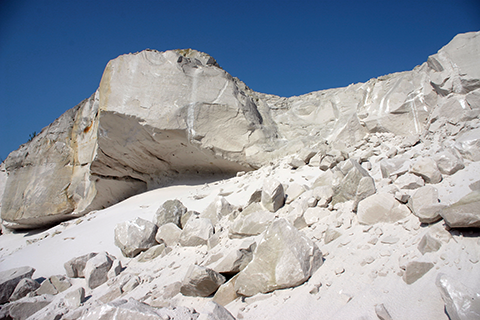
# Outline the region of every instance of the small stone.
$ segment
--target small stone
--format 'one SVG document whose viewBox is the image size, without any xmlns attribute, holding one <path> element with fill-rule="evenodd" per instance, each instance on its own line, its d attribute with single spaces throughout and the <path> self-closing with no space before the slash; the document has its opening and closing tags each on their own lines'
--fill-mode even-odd
<svg viewBox="0 0 480 320">
<path fill-rule="evenodd" d="M 383 304 L 379 304 L 375 306 L 375 310 L 377 317 L 381 320 L 392 320 L 392 319 L 389 313 Z"/>
<path fill-rule="evenodd" d="M 429 262 L 423 262 L 413 261 L 407 264 L 405 272 L 403 276 L 403 280 L 408 284 L 411 284 L 418 280 L 432 268 L 433 268 L 434 264 Z"/>
<path fill-rule="evenodd" d="M 441 246 L 441 242 L 434 238 L 428 233 L 426 233 L 422 238 L 417 247 L 419 251 L 423 254 L 427 253 L 428 252 L 435 252 L 439 250 Z"/>
<path fill-rule="evenodd" d="M 221 305 L 217 303 L 214 301 L 208 301 L 204 306 L 202 311 L 198 319 L 199 320 L 235 320 L 235 317 L 225 308 Z"/>
<path fill-rule="evenodd" d="M 337 267 L 335 270 L 335 274 L 338 275 L 343 274 L 345 271 L 346 270 L 342 267 Z"/>
<path fill-rule="evenodd" d="M 339 231 L 338 230 L 329 228 L 325 233 L 324 243 L 327 244 L 333 241 L 342 235 L 343 234 Z"/>
<path fill-rule="evenodd" d="M 393 244 L 397 243 L 400 239 L 398 237 L 390 236 L 386 236 L 381 239 L 381 243 L 388 244 Z"/>
<path fill-rule="evenodd" d="M 387 158 L 392 158 L 397 155 L 398 151 L 396 147 L 391 147 L 387 152 L 386 154 Z"/>
<path fill-rule="evenodd" d="M 396 192 L 395 193 L 395 199 L 402 203 L 402 204 L 406 204 L 408 201 L 410 197 L 411 196 L 403 192 L 399 191 L 398 191 Z"/>
<path fill-rule="evenodd" d="M 123 270 L 123 268 L 120 260 L 116 259 L 113 262 L 111 267 L 107 275 L 108 279 L 111 279 L 119 275 Z"/>
</svg>

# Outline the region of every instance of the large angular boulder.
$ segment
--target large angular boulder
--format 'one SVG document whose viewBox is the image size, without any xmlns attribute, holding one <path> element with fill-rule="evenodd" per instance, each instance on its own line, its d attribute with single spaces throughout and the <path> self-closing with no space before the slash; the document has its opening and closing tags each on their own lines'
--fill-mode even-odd
<svg viewBox="0 0 480 320">
<path fill-rule="evenodd" d="M 245 296 L 251 296 L 257 293 L 264 293 L 279 289 L 293 287 L 301 284 L 310 278 L 310 276 L 322 265 L 322 253 L 314 243 L 284 219 L 278 219 L 273 222 L 265 232 L 263 239 L 258 245 L 254 253 L 252 261 L 239 273 L 235 282 L 235 289 L 238 294 Z"/>
<path fill-rule="evenodd" d="M 8 306 L 10 319 L 26 319 L 40 310 L 44 308 L 50 304 L 53 300 L 53 296 L 49 295 L 39 295 L 41 296 L 29 297 L 25 297 L 12 303 L 12 304 Z"/>
<path fill-rule="evenodd" d="M 444 274 L 440 273 L 437 277 L 436 284 L 440 291 L 445 304 L 445 310 L 450 320 L 472 320 L 480 318 L 480 294 L 454 279 Z"/>
<path fill-rule="evenodd" d="M 409 198 L 408 205 L 414 215 L 417 216 L 422 223 L 433 223 L 441 219 L 440 212 L 446 205 L 439 203 L 438 194 L 438 190 L 434 187 L 430 185 L 427 185 L 416 190 L 414 194 Z"/>
<path fill-rule="evenodd" d="M 173 246 L 179 242 L 180 236 L 182 232 L 182 231 L 176 224 L 172 223 L 166 223 L 158 228 L 155 238 L 158 243 L 165 243 L 166 246 Z"/>
<path fill-rule="evenodd" d="M 130 196 L 154 187 L 171 183 L 178 176 L 196 174 L 234 174 L 239 171 L 251 170 L 263 161 L 260 144 L 268 142 L 274 132 L 273 127 L 264 128 L 263 122 L 270 122 L 268 114 L 262 114 L 246 86 L 221 69 L 212 57 L 194 50 L 182 50 L 162 52 L 148 50 L 121 56 L 109 62 L 102 77 L 99 88 L 92 96 L 64 114 L 31 141 L 12 153 L 5 162 L 9 177 L 5 191 L 5 200 L 2 205 L 2 218 L 13 228 L 34 228 L 72 218 L 90 211 L 111 205 Z"/>
<path fill-rule="evenodd" d="M 105 283 L 108 279 L 108 272 L 112 265 L 115 258 L 111 256 L 105 252 L 101 252 L 94 257 L 87 261 L 84 271 L 85 277 L 86 282 L 89 288 L 93 289 Z"/>
<path fill-rule="evenodd" d="M 42 282 L 41 286 L 36 290 L 36 295 L 49 294 L 54 295 L 67 289 L 72 285 L 69 279 L 62 275 L 56 275 L 50 277 Z"/>
<path fill-rule="evenodd" d="M 180 291 L 183 295 L 190 296 L 195 296 L 206 297 L 214 293 L 218 288 L 221 285 L 226 281 L 225 277 L 211 269 L 203 267 L 197 265 L 193 265 L 189 267 L 181 286 Z"/>
<path fill-rule="evenodd" d="M 356 210 L 357 206 L 360 201 L 376 192 L 374 180 L 370 176 L 366 170 L 356 161 L 352 159 L 346 161 L 349 169 L 346 173 L 339 186 L 335 191 L 332 201 L 333 204 L 343 202 L 350 200 L 354 200 L 354 211 Z"/>
<path fill-rule="evenodd" d="M 436 162 L 439 171 L 443 174 L 451 175 L 464 168 L 465 166 L 462 157 L 456 149 L 450 148 L 441 151 L 436 154 L 434 158 Z"/>
<path fill-rule="evenodd" d="M 261 197 L 261 202 L 264 207 L 271 212 L 275 212 L 284 205 L 285 201 L 285 195 L 283 185 L 277 180 L 272 178 L 268 178 L 264 181 L 263 185 Z"/>
<path fill-rule="evenodd" d="M 214 199 L 214 201 L 199 215 L 203 218 L 209 219 L 213 224 L 217 224 L 222 217 L 230 215 L 235 209 L 233 205 L 232 205 L 223 197 L 219 196 Z"/>
<path fill-rule="evenodd" d="M 233 238 L 238 238 L 251 236 L 260 234 L 265 231 L 268 226 L 275 217 L 275 214 L 269 211 L 265 210 L 261 210 L 246 214 L 242 214 L 238 216 L 229 229 L 229 236 Z"/>
<path fill-rule="evenodd" d="M 442 174 L 438 169 L 436 162 L 431 158 L 425 158 L 419 157 L 414 163 L 410 171 L 410 172 L 419 176 L 423 178 L 423 180 L 427 183 L 435 184 L 441 182 L 442 178 Z"/>
<path fill-rule="evenodd" d="M 83 287 L 79 287 L 65 295 L 64 300 L 64 302 L 65 306 L 71 309 L 75 309 L 79 307 L 81 303 L 85 302 L 85 290 Z"/>
<path fill-rule="evenodd" d="M 30 267 L 24 266 L 26 267 L 17 268 L 4 271 L 0 273 L 0 304 L 3 304 L 7 302 L 14 291 L 16 287 L 21 280 L 25 278 L 31 278 L 36 269 Z"/>
<path fill-rule="evenodd" d="M 20 281 L 17 285 L 9 300 L 14 301 L 20 299 L 24 297 L 29 293 L 34 291 L 40 287 L 40 284 L 36 281 L 30 278 L 24 278 L 20 280 Z"/>
<path fill-rule="evenodd" d="M 156 213 L 154 223 L 159 227 L 165 224 L 169 223 L 173 223 L 181 228 L 181 217 L 189 210 L 179 200 L 175 199 L 176 200 L 168 200 L 162 204 Z"/>
<path fill-rule="evenodd" d="M 141 218 L 137 218 L 133 220 L 120 223 L 115 227 L 115 245 L 120 248 L 125 257 L 133 257 L 142 252 L 157 244 L 155 238 L 158 227 L 151 222 Z"/>
<path fill-rule="evenodd" d="M 84 272 L 85 266 L 87 261 L 97 255 L 99 253 L 90 253 L 74 258 L 64 263 L 64 267 L 66 271 L 66 275 L 71 278 L 84 278 Z"/>
<path fill-rule="evenodd" d="M 439 213 L 444 219 L 447 225 L 453 228 L 480 228 L 480 190 L 475 190 L 477 191 L 473 191 L 462 198 L 457 202 L 441 210 Z"/>
<path fill-rule="evenodd" d="M 463 133 L 456 139 L 455 148 L 467 159 L 473 161 L 480 161 L 480 127 Z"/>
<path fill-rule="evenodd" d="M 377 193 L 361 201 L 358 206 L 357 215 L 359 223 L 369 225 L 381 222 L 393 223 L 406 217 L 411 213 L 405 205 L 399 203 L 394 197 L 394 195 L 387 193 Z"/>
<path fill-rule="evenodd" d="M 213 235 L 214 231 L 214 227 L 210 220 L 205 218 L 193 218 L 189 219 L 182 232 L 180 236 L 179 243 L 183 246 L 198 246 L 207 244 L 208 239 Z"/>
<path fill-rule="evenodd" d="M 132 319 L 141 320 L 151 320 L 174 319 L 195 319 L 198 317 L 198 313 L 193 310 L 181 306 L 174 308 L 162 308 L 158 309 L 130 298 L 129 300 L 120 299 L 88 310 L 79 320 L 128 320 Z"/>
</svg>

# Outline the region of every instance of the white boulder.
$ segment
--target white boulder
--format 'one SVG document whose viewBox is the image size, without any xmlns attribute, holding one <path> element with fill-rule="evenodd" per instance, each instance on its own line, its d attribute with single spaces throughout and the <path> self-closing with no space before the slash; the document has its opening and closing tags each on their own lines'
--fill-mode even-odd
<svg viewBox="0 0 480 320">
<path fill-rule="evenodd" d="M 258 245 L 254 253 L 252 261 L 239 273 L 235 283 L 235 289 L 238 294 L 245 296 L 251 296 L 260 292 L 264 293 L 279 289 L 293 287 L 301 284 L 307 280 L 322 264 L 322 253 L 314 243 L 284 219 L 278 219 L 273 222 L 265 232 L 263 238 Z"/>
<path fill-rule="evenodd" d="M 378 193 L 361 200 L 358 206 L 357 215 L 359 223 L 368 225 L 375 224 L 380 222 L 393 223 L 406 217 L 411 213 L 405 205 L 399 203 L 391 193 Z"/>
<path fill-rule="evenodd" d="M 261 202 L 264 207 L 271 212 L 275 212 L 284 205 L 285 201 L 285 197 L 283 185 L 277 180 L 272 178 L 268 178 L 264 181 L 263 185 L 261 197 Z"/>
<path fill-rule="evenodd" d="M 142 252 L 157 244 L 155 238 L 158 227 L 151 222 L 140 218 L 137 218 L 133 220 L 120 223 L 115 227 L 115 245 L 120 248 L 125 257 L 133 257 Z"/>
</svg>

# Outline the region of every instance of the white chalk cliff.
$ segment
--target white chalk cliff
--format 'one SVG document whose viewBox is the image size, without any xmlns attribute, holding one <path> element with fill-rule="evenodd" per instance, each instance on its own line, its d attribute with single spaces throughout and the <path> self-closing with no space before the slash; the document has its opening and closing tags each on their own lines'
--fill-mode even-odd
<svg viewBox="0 0 480 320">
<path fill-rule="evenodd" d="M 190 176 L 229 175 L 258 168 L 276 159 L 308 150 L 319 151 L 327 144 L 347 154 L 369 133 L 386 132 L 405 137 L 422 135 L 429 128 L 447 120 L 451 123 L 477 118 L 479 113 L 480 63 L 480 32 L 459 35 L 425 62 L 411 71 L 397 73 L 342 88 L 325 90 L 288 98 L 254 92 L 243 83 L 220 68 L 214 58 L 194 50 L 180 50 L 161 52 L 150 50 L 120 56 L 108 63 L 98 89 L 92 96 L 61 116 L 32 140 L 11 153 L 4 163 L 8 176 L 4 188 L 1 217 L 9 228 L 34 228 L 77 217 L 93 210 L 107 207 L 132 195 L 160 186 L 171 184 L 177 179 Z M 468 157 L 478 160 L 480 155 L 471 145 L 472 138 L 456 144 L 457 149 Z"/>
<path fill-rule="evenodd" d="M 191 50 L 161 52 L 149 51 L 121 56 L 108 64 L 97 92 L 66 113 L 0 164 L 0 191 L 3 221 L 0 236 L 0 319 L 54 320 L 95 319 L 186 319 L 290 319 L 404 319 L 467 320 L 480 319 L 480 195 L 480 32 L 457 35 L 449 44 L 412 71 L 393 74 L 343 88 L 320 91 L 298 97 L 284 98 L 255 92 L 220 68 L 211 56 Z"/>
</svg>

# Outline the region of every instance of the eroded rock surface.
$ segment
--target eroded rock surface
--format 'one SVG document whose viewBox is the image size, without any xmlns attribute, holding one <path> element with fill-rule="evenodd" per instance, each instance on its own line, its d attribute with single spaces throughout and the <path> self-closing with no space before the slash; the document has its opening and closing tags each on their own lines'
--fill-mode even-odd
<svg viewBox="0 0 480 320">
<path fill-rule="evenodd" d="M 478 127 L 460 133 L 462 121 L 474 120 L 480 112 L 479 102 L 480 68 L 478 61 L 479 33 L 473 32 L 459 35 L 424 63 L 411 71 L 392 74 L 342 88 L 319 91 L 296 97 L 286 98 L 255 92 L 220 68 L 212 57 L 194 50 L 181 50 L 161 52 L 150 50 L 120 56 L 107 64 L 98 89 L 93 95 L 65 113 L 32 140 L 10 154 L 5 161 L 5 169 L 8 174 L 2 202 L 2 219 L 9 228 L 36 228 L 80 216 L 92 210 L 104 208 L 130 196 L 152 188 L 169 184 L 180 177 L 210 175 L 233 175 L 237 172 L 252 170 L 280 157 L 292 155 L 292 169 L 307 163 L 329 170 L 349 157 L 347 149 L 358 144 L 368 133 L 385 132 L 406 138 L 398 147 L 388 146 L 387 158 L 395 158 L 405 148 L 415 146 L 425 131 L 445 130 L 446 134 L 458 134 L 456 142 L 443 147 L 455 147 L 464 158 L 473 161 L 480 159 Z M 428 183 L 437 183 L 442 179 L 441 172 L 451 174 L 463 166 L 461 160 L 444 153 L 433 162 L 427 159 L 425 163 L 414 160 L 412 172 L 420 176 Z M 366 150 L 360 159 L 366 159 L 379 150 Z M 340 142 L 342 146 L 331 146 Z"/>
</svg>

